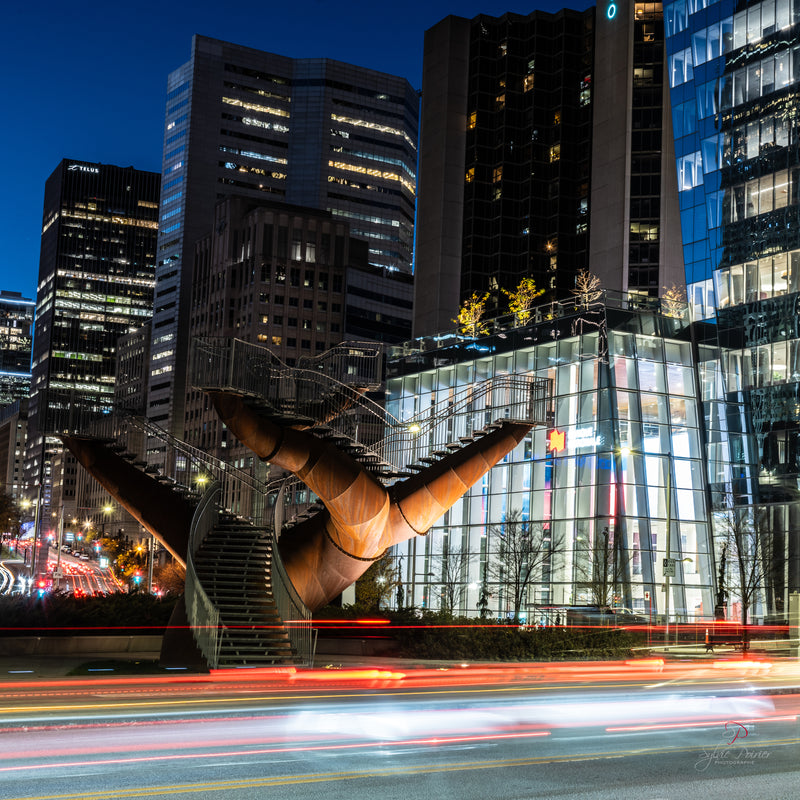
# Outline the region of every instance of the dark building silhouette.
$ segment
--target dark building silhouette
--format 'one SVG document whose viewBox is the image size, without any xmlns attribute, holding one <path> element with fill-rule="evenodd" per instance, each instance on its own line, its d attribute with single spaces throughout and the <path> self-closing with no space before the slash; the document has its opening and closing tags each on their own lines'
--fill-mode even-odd
<svg viewBox="0 0 800 800">
<path fill-rule="evenodd" d="M 659 296 L 663 287 L 682 282 L 681 250 L 667 247 L 670 235 L 679 236 L 674 194 L 674 155 L 662 143 L 669 140 L 670 116 L 661 109 L 668 96 L 663 81 L 663 28 L 660 5 L 635 3 L 608 17 L 607 8 L 496 17 L 448 17 L 425 33 L 416 263 L 415 336 L 430 335 L 453 327 L 459 303 L 473 292 L 489 292 L 488 317 L 506 311 L 504 290 L 514 290 L 522 278 L 531 276 L 547 301 L 572 297 L 577 272 L 587 269 L 599 278 L 604 288 L 648 296 Z"/>
</svg>

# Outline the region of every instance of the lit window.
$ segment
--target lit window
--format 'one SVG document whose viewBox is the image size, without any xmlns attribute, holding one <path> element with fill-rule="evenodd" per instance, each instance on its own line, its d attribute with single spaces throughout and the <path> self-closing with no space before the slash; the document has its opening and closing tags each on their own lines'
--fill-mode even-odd
<svg viewBox="0 0 800 800">
<path fill-rule="evenodd" d="M 529 74 L 523 77 L 523 91 L 527 92 L 533 89 L 534 85 L 534 74 Z"/>
<path fill-rule="evenodd" d="M 468 129 L 470 130 L 475 129 L 477 121 L 477 111 L 473 111 L 469 113 L 468 124 Z"/>
<path fill-rule="evenodd" d="M 549 159 L 551 163 L 556 162 L 560 160 L 560 142 L 551 146 L 549 153 Z"/>
<path fill-rule="evenodd" d="M 465 183 L 471 183 L 474 181 L 474 177 L 475 171 L 474 167 L 470 167 L 466 172 L 465 177 Z"/>
</svg>

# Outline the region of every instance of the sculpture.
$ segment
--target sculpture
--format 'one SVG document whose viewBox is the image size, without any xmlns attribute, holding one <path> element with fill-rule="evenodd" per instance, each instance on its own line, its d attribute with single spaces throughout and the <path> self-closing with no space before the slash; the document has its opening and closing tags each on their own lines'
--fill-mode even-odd
<svg viewBox="0 0 800 800">
<path fill-rule="evenodd" d="M 365 467 L 338 447 L 315 436 L 312 430 L 300 430 L 278 422 L 250 407 L 238 393 L 227 391 L 208 392 L 221 419 L 236 437 L 259 457 L 296 475 L 321 499 L 326 509 L 282 534 L 277 547 L 292 584 L 306 606 L 314 611 L 334 599 L 392 545 L 424 533 L 478 480 L 517 445 L 529 431 L 534 423 L 502 421 L 492 430 L 418 473 L 387 488 Z M 100 440 L 63 434 L 62 441 L 90 474 L 180 561 L 184 563 L 193 505 L 121 457 Z"/>
</svg>

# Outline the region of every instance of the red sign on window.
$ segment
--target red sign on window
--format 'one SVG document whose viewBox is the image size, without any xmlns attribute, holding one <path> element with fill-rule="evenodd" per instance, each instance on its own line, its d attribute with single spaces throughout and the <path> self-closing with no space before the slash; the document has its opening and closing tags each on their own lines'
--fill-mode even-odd
<svg viewBox="0 0 800 800">
<path fill-rule="evenodd" d="M 551 452 L 556 453 L 561 452 L 565 450 L 565 442 L 566 432 L 554 429 L 549 433 L 548 440 L 548 445 Z"/>
</svg>

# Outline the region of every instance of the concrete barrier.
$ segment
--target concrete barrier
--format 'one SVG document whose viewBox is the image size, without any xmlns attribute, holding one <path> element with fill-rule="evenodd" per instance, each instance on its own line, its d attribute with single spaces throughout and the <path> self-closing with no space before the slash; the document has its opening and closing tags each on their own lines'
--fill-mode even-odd
<svg viewBox="0 0 800 800">
<path fill-rule="evenodd" d="M 80 636 L 16 637 L 0 637 L 0 656 L 43 655 L 51 656 L 88 655 L 99 655 L 106 656 L 160 653 L 162 636 L 158 635 L 108 636 Z"/>
</svg>

